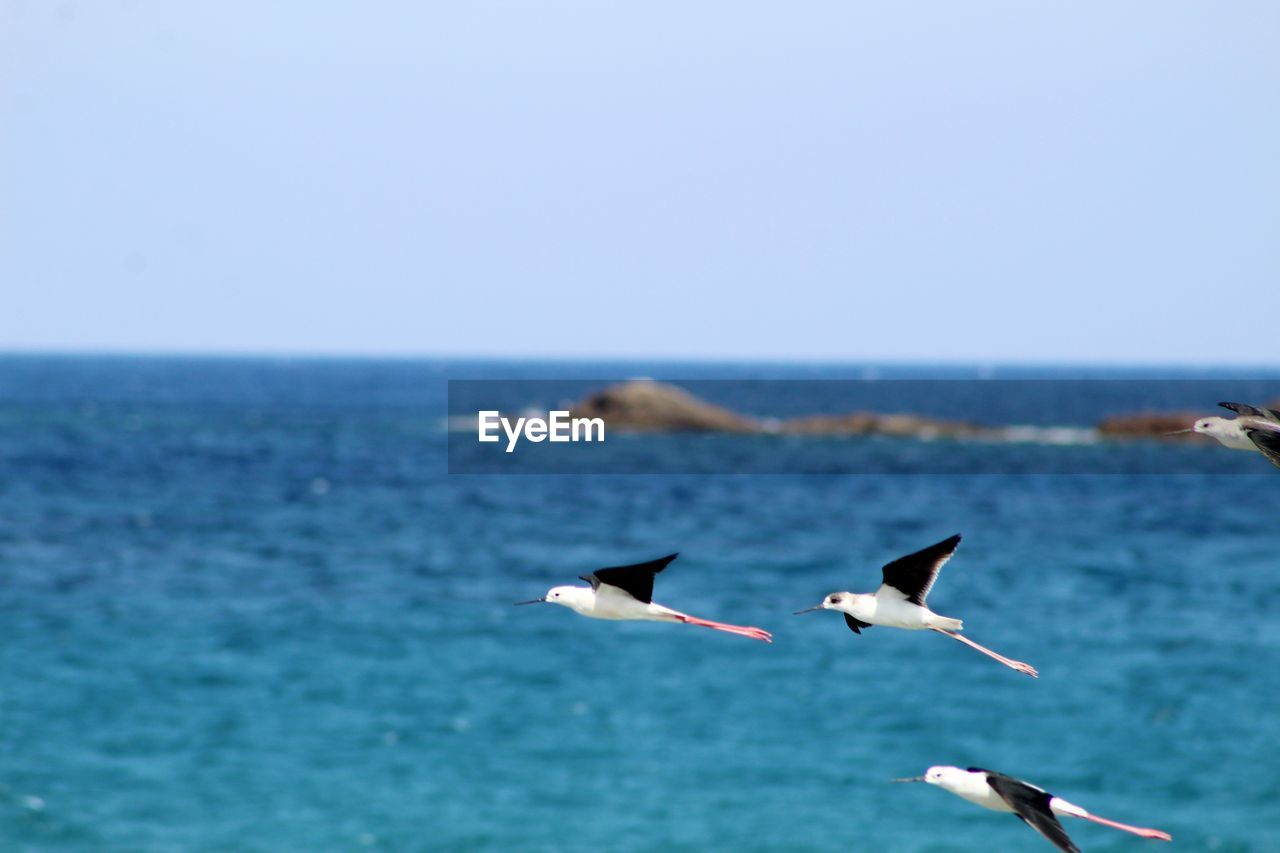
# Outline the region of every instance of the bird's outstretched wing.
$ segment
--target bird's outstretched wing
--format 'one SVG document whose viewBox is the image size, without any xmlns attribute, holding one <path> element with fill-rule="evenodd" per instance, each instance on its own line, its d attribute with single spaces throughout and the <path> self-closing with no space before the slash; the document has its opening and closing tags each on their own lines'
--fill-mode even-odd
<svg viewBox="0 0 1280 853">
<path fill-rule="evenodd" d="M 844 616 L 846 622 L 849 628 L 856 634 L 860 634 L 862 629 L 872 627 L 870 623 L 863 622 L 853 617 L 846 613 Z"/>
<path fill-rule="evenodd" d="M 927 597 L 941 569 L 953 554 L 961 540 L 961 536 L 957 534 L 939 543 L 893 561 L 883 567 L 883 585 L 897 591 L 912 603 L 923 606 Z"/>
<path fill-rule="evenodd" d="M 1234 412 L 1238 415 L 1258 417 L 1275 422 L 1280 423 L 1280 411 L 1264 408 L 1255 407 L 1247 404 L 1224 402 L 1219 402 L 1219 406 Z"/>
<path fill-rule="evenodd" d="M 589 582 L 597 591 L 601 583 L 622 589 L 640 602 L 651 603 L 655 575 L 660 572 L 677 557 L 679 553 L 674 553 L 667 556 L 647 562 L 624 566 L 599 569 L 588 575 L 579 576 L 583 580 Z"/>
<path fill-rule="evenodd" d="M 1064 853 L 1080 853 L 1079 849 L 1071 840 L 1050 807 L 1051 794 L 1035 786 L 1009 776 L 991 771 L 986 771 L 988 784 L 1014 811 L 1016 815 Z M 973 773 L 978 768 L 970 768 Z"/>
<path fill-rule="evenodd" d="M 1274 431 L 1262 429 L 1246 429 L 1245 434 L 1273 465 L 1280 467 L 1280 428 Z"/>
</svg>

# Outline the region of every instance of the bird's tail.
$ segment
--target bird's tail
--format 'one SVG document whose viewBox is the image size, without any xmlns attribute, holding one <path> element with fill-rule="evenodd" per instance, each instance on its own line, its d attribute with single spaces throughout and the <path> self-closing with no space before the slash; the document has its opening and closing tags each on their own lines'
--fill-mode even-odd
<svg viewBox="0 0 1280 853">
<path fill-rule="evenodd" d="M 947 631 L 956 632 L 963 630 L 963 620 L 940 616 L 933 614 L 933 618 L 930 621 L 930 627 L 936 627 Z"/>
</svg>

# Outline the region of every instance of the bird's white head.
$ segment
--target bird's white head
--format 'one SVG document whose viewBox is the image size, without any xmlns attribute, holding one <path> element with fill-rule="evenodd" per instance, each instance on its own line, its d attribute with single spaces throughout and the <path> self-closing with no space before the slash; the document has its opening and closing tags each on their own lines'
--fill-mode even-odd
<svg viewBox="0 0 1280 853">
<path fill-rule="evenodd" d="M 543 601 L 560 605 L 578 611 L 589 608 L 595 593 L 592 588 L 566 585 L 551 588 L 544 597 Z"/>
<path fill-rule="evenodd" d="M 587 587 L 567 586 L 557 586 L 552 588 L 541 598 L 525 601 L 515 602 L 519 605 L 526 605 L 540 603 L 552 603 L 567 607 L 581 613 L 587 613 L 593 606 L 595 593 L 593 589 Z"/>
<path fill-rule="evenodd" d="M 1191 430 L 1198 433 L 1212 435 L 1222 434 L 1229 429 L 1228 425 L 1232 421 L 1222 417 L 1211 416 L 1197 420 Z"/>
<path fill-rule="evenodd" d="M 845 592 L 833 592 L 825 597 L 819 605 L 822 609 L 839 609 L 842 604 L 847 604 L 853 599 L 853 594 Z"/>
<path fill-rule="evenodd" d="M 969 771 L 953 766 L 931 766 L 926 771 L 924 778 L 927 783 L 944 787 L 950 782 L 969 776 Z"/>
<path fill-rule="evenodd" d="M 893 780 L 899 782 L 923 782 L 950 790 L 954 788 L 971 775 L 968 771 L 952 766 L 930 766 L 923 776 Z"/>
<path fill-rule="evenodd" d="M 796 612 L 805 613 L 821 609 L 836 610 L 860 618 L 864 600 L 869 596 L 842 591 L 828 594 L 819 605 Z"/>
</svg>

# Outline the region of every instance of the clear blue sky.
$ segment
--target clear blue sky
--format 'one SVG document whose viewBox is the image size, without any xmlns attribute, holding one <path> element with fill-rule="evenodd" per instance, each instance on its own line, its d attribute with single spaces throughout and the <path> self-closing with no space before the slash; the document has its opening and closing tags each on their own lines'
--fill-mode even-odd
<svg viewBox="0 0 1280 853">
<path fill-rule="evenodd" d="M 1280 359 L 1280 7 L 1278 2 L 743 3 L 330 3 L 0 2 L 0 349 L 671 357 L 925 361 L 1211 362 L 1276 364 Z"/>
</svg>

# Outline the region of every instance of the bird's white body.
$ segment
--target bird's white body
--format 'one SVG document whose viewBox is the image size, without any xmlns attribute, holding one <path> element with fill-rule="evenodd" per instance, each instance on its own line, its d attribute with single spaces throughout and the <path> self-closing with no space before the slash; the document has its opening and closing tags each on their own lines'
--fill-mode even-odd
<svg viewBox="0 0 1280 853">
<path fill-rule="evenodd" d="M 935 785 L 972 803 L 994 811 L 1006 813 L 1016 813 L 1014 809 L 988 784 L 986 774 L 949 766 L 934 766 L 926 770 L 925 781 Z M 1049 807 L 1056 815 L 1076 817 L 1083 817 L 1089 814 L 1085 810 L 1054 795 L 1049 802 Z"/>
<path fill-rule="evenodd" d="M 950 558 L 961 540 L 958 534 L 931 546 L 893 561 L 883 567 L 883 582 L 875 593 L 857 594 L 843 591 L 827 594 L 819 604 L 796 613 L 804 613 L 821 609 L 842 612 L 850 629 L 859 635 L 865 627 L 880 626 L 909 630 L 931 630 L 945 635 L 1017 671 L 1038 678 L 1035 668 L 1028 664 L 1005 657 L 961 635 L 963 620 L 938 615 L 927 607 L 926 599 L 941 569 Z"/>
<path fill-rule="evenodd" d="M 601 582 L 597 587 L 559 586 L 551 588 L 544 597 L 535 601 L 558 604 L 588 618 L 619 621 L 652 621 L 691 624 L 771 643 L 772 635 L 763 629 L 752 626 L 741 626 L 695 617 L 651 601 L 641 601 L 623 589 Z"/>
<path fill-rule="evenodd" d="M 554 587 L 547 593 L 546 600 L 550 603 L 560 604 L 586 617 L 605 620 L 636 621 L 659 621 L 674 622 L 683 621 L 678 612 L 654 602 L 644 603 L 614 587 L 602 584 L 597 592 L 589 587 L 567 586 Z"/>
<path fill-rule="evenodd" d="M 898 781 L 922 781 L 941 788 L 974 804 L 996 812 L 1015 814 L 1063 850 L 1078 850 L 1057 823 L 1046 824 L 1036 816 L 1043 815 L 1045 807 L 1052 815 L 1078 818 L 1150 839 L 1169 841 L 1172 836 L 1160 830 L 1126 824 L 1095 815 L 1083 808 L 1051 794 L 1032 784 L 988 771 L 947 766 L 932 766 L 923 777 Z M 1000 777 L 1001 782 L 999 788 L 991 780 L 992 775 Z"/>
<path fill-rule="evenodd" d="M 1217 440 L 1222 445 L 1231 449 L 1260 452 L 1258 446 L 1246 435 L 1246 428 L 1280 431 L 1280 425 L 1260 418 L 1243 416 L 1234 419 L 1213 416 L 1199 419 L 1192 428 L 1194 432 L 1210 436 Z"/>
<path fill-rule="evenodd" d="M 824 609 L 836 610 L 871 625 L 913 630 L 940 629 L 948 631 L 960 631 L 963 626 L 962 620 L 941 616 L 924 606 L 908 601 L 905 595 L 892 587 L 882 586 L 878 592 L 873 594 L 856 594 L 848 592 L 841 592 L 828 595 L 821 605 Z"/>
</svg>

